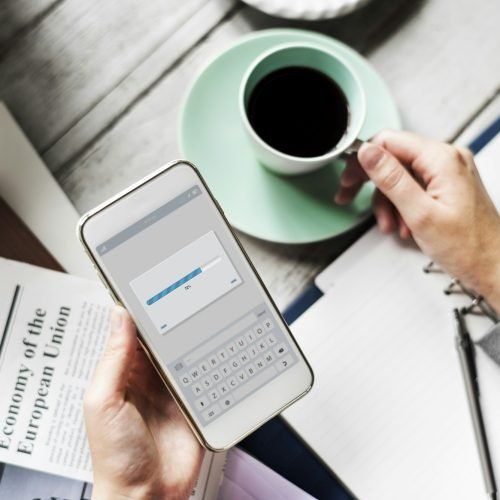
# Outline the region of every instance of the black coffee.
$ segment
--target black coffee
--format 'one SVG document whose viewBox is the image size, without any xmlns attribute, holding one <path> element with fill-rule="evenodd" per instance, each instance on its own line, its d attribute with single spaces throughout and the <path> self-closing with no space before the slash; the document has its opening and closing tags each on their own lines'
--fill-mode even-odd
<svg viewBox="0 0 500 500">
<path fill-rule="evenodd" d="M 329 77 L 319 71 L 304 67 L 287 67 L 275 71 L 266 76 L 257 84 L 250 97 L 247 111 L 249 120 L 255 131 L 264 142 L 283 153 L 299 157 L 316 157 L 329 152 L 337 145 L 347 129 L 349 112 L 346 98 L 339 86 Z"/>
</svg>

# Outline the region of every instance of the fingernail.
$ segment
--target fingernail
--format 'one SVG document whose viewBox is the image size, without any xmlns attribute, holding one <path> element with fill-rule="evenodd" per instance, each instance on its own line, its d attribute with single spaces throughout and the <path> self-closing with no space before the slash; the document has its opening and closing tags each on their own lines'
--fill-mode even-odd
<svg viewBox="0 0 500 500">
<path fill-rule="evenodd" d="M 120 307 L 116 307 L 112 310 L 111 321 L 112 330 L 116 331 L 120 329 L 122 325 L 123 321 L 123 309 Z"/>
<path fill-rule="evenodd" d="M 379 219 L 377 222 L 379 230 L 383 233 L 387 233 L 389 228 L 389 224 L 387 220 L 383 219 Z"/>
<path fill-rule="evenodd" d="M 348 187 L 348 183 L 346 181 L 346 176 L 345 171 L 341 174 L 340 179 L 340 186 L 347 187 Z"/>
<path fill-rule="evenodd" d="M 341 191 L 339 191 L 335 194 L 334 198 L 334 202 L 339 205 L 343 205 L 347 204 L 348 200 L 345 195 L 346 194 Z"/>
<path fill-rule="evenodd" d="M 384 155 L 384 151 L 380 148 L 374 145 L 367 143 L 364 144 L 360 150 L 358 154 L 358 158 L 362 166 L 368 169 L 375 168 L 380 161 Z"/>
</svg>

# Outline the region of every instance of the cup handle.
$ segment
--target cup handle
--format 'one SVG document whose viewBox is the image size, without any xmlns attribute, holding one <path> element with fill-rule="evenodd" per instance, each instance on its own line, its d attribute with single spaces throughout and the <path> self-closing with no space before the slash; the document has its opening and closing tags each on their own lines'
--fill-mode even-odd
<svg viewBox="0 0 500 500">
<path fill-rule="evenodd" d="M 343 159 L 347 159 L 350 155 L 355 154 L 358 152 L 361 147 L 361 146 L 366 142 L 360 139 L 355 139 L 355 140 L 341 155 Z"/>
</svg>

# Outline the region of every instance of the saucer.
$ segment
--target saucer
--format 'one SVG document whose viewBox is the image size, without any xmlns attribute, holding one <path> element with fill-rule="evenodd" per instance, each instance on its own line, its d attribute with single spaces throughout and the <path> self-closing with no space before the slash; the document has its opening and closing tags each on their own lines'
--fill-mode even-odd
<svg viewBox="0 0 500 500">
<path fill-rule="evenodd" d="M 271 29 L 250 34 L 212 60 L 198 76 L 189 90 L 181 111 L 180 129 L 180 146 L 185 159 L 193 162 L 199 169 L 233 227 L 256 238 L 279 243 L 296 244 L 316 242 L 330 238 L 350 229 L 364 220 L 370 212 L 372 185 L 367 183 L 352 203 L 346 207 L 335 205 L 333 198 L 345 163 L 337 161 L 312 173 L 291 177 L 279 176 L 261 166 L 255 158 L 241 121 L 238 108 L 238 93 L 241 80 L 250 63 L 260 54 L 273 46 L 290 42 L 311 42 L 344 57 L 359 77 L 366 96 L 367 108 L 366 120 L 360 134 L 360 139 L 368 139 L 382 128 L 400 128 L 400 118 L 394 101 L 386 85 L 370 64 L 359 54 L 341 42 L 326 36 L 303 30 L 287 29 Z"/>
</svg>

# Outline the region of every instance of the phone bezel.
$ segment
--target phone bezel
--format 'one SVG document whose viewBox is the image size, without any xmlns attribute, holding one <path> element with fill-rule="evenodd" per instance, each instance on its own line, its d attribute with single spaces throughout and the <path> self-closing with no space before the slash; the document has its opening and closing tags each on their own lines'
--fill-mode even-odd
<svg viewBox="0 0 500 500">
<path fill-rule="evenodd" d="M 244 432 L 223 444 L 210 442 L 203 427 L 199 426 L 196 420 L 187 406 L 169 378 L 168 373 L 156 358 L 152 348 L 148 343 L 147 336 L 142 334 L 138 327 L 137 332 L 139 341 L 148 357 L 162 380 L 181 410 L 195 434 L 204 447 L 215 452 L 227 450 L 243 439 L 267 421 L 280 413 L 285 409 L 310 391 L 314 382 L 314 374 L 302 351 L 299 346 L 242 245 L 227 219 L 223 211 L 196 167 L 187 160 L 175 160 L 160 168 L 103 203 L 83 215 L 78 224 L 77 231 L 78 237 L 93 265 L 99 277 L 115 302 L 119 304 L 123 304 L 119 293 L 107 277 L 105 272 L 100 265 L 85 237 L 84 231 L 87 224 L 97 215 L 102 213 L 111 206 L 115 205 L 135 191 L 181 165 L 189 167 L 204 187 L 220 217 L 256 278 L 262 290 L 268 299 L 276 315 L 281 322 L 281 328 L 286 332 L 300 355 L 302 363 L 298 363 L 298 368 L 302 366 L 307 368 L 309 379 L 304 388 L 294 397 L 269 414 L 264 419 L 260 419 Z M 218 420 L 225 419 L 222 415 Z"/>
</svg>

